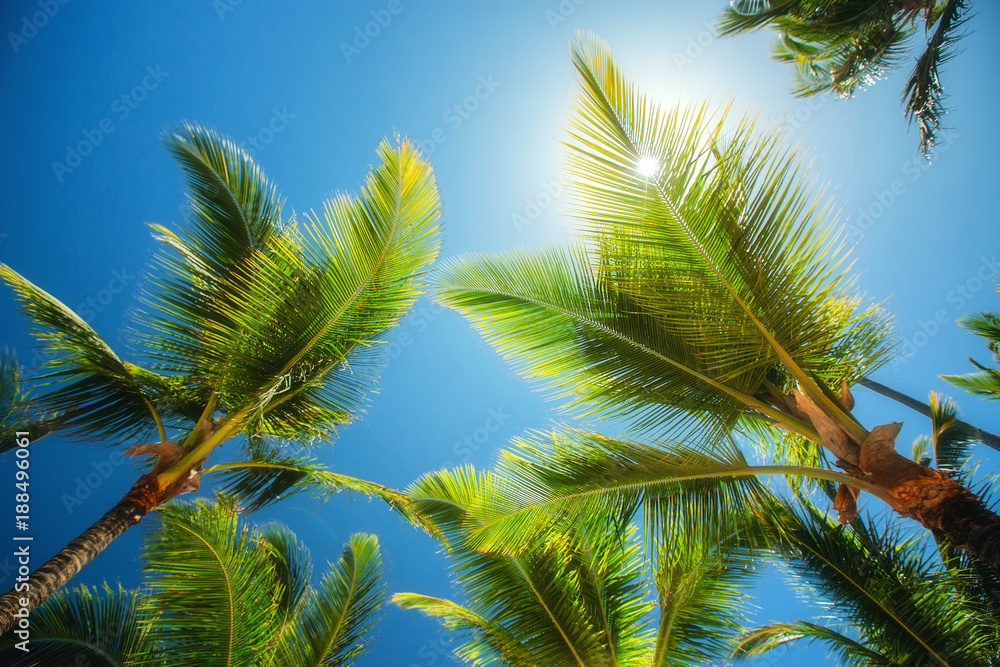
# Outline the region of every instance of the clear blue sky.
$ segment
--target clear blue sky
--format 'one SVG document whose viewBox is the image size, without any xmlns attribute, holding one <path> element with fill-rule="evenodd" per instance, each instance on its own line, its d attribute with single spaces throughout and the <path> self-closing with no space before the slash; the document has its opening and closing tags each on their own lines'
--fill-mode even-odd
<svg viewBox="0 0 1000 667">
<path fill-rule="evenodd" d="M 5 99 L 0 112 L 4 215 L 0 223 L 0 259 L 81 312 L 117 349 L 128 350 L 121 332 L 154 249 L 146 222 L 178 223 L 184 196 L 180 173 L 158 140 L 161 129 L 185 119 L 206 123 L 248 145 L 297 212 L 318 207 L 333 191 L 358 189 L 381 137 L 399 132 L 423 141 L 443 199 L 445 255 L 539 244 L 563 235 L 559 198 L 549 196 L 559 175 L 561 131 L 573 78 L 566 45 L 576 29 L 594 30 L 610 43 L 624 68 L 667 103 L 702 100 L 759 106 L 765 118 L 782 119 L 813 158 L 814 173 L 849 221 L 861 227 L 857 267 L 863 290 L 895 314 L 900 344 L 912 356 L 885 368 L 877 379 L 918 397 L 948 388 L 936 375 L 969 370 L 965 356 L 989 357 L 980 341 L 956 328 L 954 319 L 975 310 L 1000 308 L 991 280 L 997 259 L 998 93 L 1000 7 L 979 1 L 961 52 L 944 70 L 951 103 L 945 146 L 930 168 L 916 155 L 917 135 L 907 130 L 898 101 L 905 76 L 897 73 L 851 102 L 795 99 L 786 89 L 790 71 L 768 59 L 770 34 L 717 40 L 710 29 L 723 3 L 625 0 L 291 2 L 242 0 L 152 2 L 8 0 L 0 10 L 0 80 Z M 398 343 L 371 411 L 319 455 L 338 471 L 402 488 L 430 469 L 467 462 L 487 466 L 508 439 L 560 417 L 554 405 L 515 376 L 458 317 L 424 301 L 400 329 Z M 131 463 L 116 465 L 111 452 L 52 438 L 39 443 L 32 457 L 36 564 L 66 543 L 117 501 L 138 475 Z M 336 500 L 303 510 L 293 500 L 256 517 L 286 521 L 311 548 L 318 571 L 356 530 L 376 532 L 382 540 L 393 590 L 453 596 L 444 562 L 430 539 L 405 526 L 378 502 Z M 449 661 L 437 647 L 437 625 L 415 613 L 388 608 L 379 642 L 361 665 L 429 666 Z M 120 579 L 128 586 L 138 583 L 140 530 L 133 529 L 83 571 L 73 583 Z M 861 391 L 858 412 L 867 424 L 906 420 L 902 446 L 928 427 L 918 416 Z M 769 622 L 822 613 L 802 606 L 772 578 L 759 592 L 757 620 Z M 17 350 L 23 363 L 32 366 L 31 340 L 7 290 L 0 293 L 1 341 Z M 996 432 L 1000 427 L 996 407 L 959 395 L 969 419 Z M 820 649 L 780 658 L 778 664 L 831 664 Z M 486 439 L 480 430 L 498 413 L 503 424 Z M 0 489 L 13 476 L 7 459 L 0 464 Z M 11 585 L 0 554 L 0 588 Z M 5 493 L 0 517 L 14 514 Z M 476 450 L 458 444 L 478 435 Z M 64 493 L 83 501 L 67 509 Z"/>
</svg>

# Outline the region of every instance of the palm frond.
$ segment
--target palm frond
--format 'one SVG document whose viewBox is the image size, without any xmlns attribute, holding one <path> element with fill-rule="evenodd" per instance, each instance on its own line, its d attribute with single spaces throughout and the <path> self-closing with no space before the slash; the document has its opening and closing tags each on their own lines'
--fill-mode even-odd
<svg viewBox="0 0 1000 667">
<path fill-rule="evenodd" d="M 325 501 L 335 493 L 343 491 L 359 492 L 368 497 L 377 496 L 410 522 L 430 531 L 434 528 L 422 519 L 407 496 L 403 493 L 373 482 L 335 473 L 313 459 L 294 455 L 275 443 L 252 437 L 245 451 L 246 457 L 237 461 L 216 464 L 203 470 L 202 476 L 218 475 L 218 491 L 230 498 L 243 511 L 256 511 L 301 492 L 321 502 Z"/>
<path fill-rule="evenodd" d="M 35 379 L 50 388 L 33 399 L 36 410 L 58 414 L 59 427 L 70 429 L 86 437 L 113 443 L 149 434 L 158 424 L 159 414 L 153 406 L 161 399 L 156 389 L 147 379 L 156 375 L 148 371 L 141 375 L 135 366 L 122 361 L 92 327 L 60 301 L 7 266 L 0 264 L 0 275 L 15 291 L 23 312 L 34 324 L 34 333 L 51 357 L 45 368 Z"/>
<path fill-rule="evenodd" d="M 961 477 L 963 473 L 977 439 L 975 429 L 959 419 L 960 414 L 958 405 L 953 399 L 931 392 L 929 402 L 931 410 L 932 432 L 935 465 L 940 470 L 953 477 Z"/>
<path fill-rule="evenodd" d="M 941 375 L 942 379 L 971 393 L 994 399 L 1000 398 L 1000 370 L 988 367 L 971 359 L 970 362 L 979 370 L 965 375 Z M 992 312 L 983 312 L 960 319 L 959 325 L 986 339 L 988 347 L 993 354 L 995 362 L 1000 363 L 1000 314 Z"/>
<path fill-rule="evenodd" d="M 173 503 L 160 507 L 160 531 L 148 535 L 144 554 L 149 596 L 143 608 L 156 623 L 150 626 L 160 646 L 159 659 L 162 664 L 196 664 L 208 667 L 216 665 L 253 664 L 275 644 L 279 631 L 279 613 L 282 594 L 270 549 L 265 547 L 258 533 L 238 524 L 236 514 L 228 504 L 199 501 L 190 505 Z"/>
<path fill-rule="evenodd" d="M 891 667 L 898 664 L 887 657 L 832 628 L 804 621 L 791 623 L 778 623 L 762 626 L 749 631 L 742 636 L 733 656 L 736 660 L 743 661 L 766 654 L 776 649 L 787 646 L 800 639 L 805 639 L 809 642 L 821 641 L 829 645 L 841 658 L 843 664 L 877 667 Z"/>
<path fill-rule="evenodd" d="M 466 611 L 456 615 L 454 605 L 445 611 L 440 604 L 423 605 L 418 598 L 404 596 L 412 605 L 450 620 L 468 631 L 456 652 L 478 665 L 508 658 L 511 637 L 521 646 L 517 656 L 530 656 L 530 661 L 500 664 L 539 664 L 582 667 L 598 664 L 632 664 L 648 644 L 649 634 L 642 620 L 649 607 L 642 599 L 643 586 L 638 578 L 642 554 L 633 529 L 616 530 L 605 521 L 567 521 L 543 531 L 533 530 L 505 542 L 483 543 L 481 529 L 497 515 L 510 511 L 519 502 L 498 476 L 465 468 L 454 471 L 438 471 L 419 480 L 408 491 L 414 502 L 437 526 L 469 603 Z"/>
<path fill-rule="evenodd" d="M 0 660 L 10 665 L 27 665 L 23 658 L 29 658 L 31 665 L 85 664 L 106 667 L 133 667 L 153 663 L 145 661 L 156 654 L 145 626 L 150 616 L 141 607 L 142 595 L 135 591 L 124 589 L 119 585 L 115 590 L 106 585 L 101 589 L 84 586 L 57 592 L 31 614 L 29 652 L 14 648 L 14 644 L 22 640 L 8 632 L 0 643 Z"/>
<path fill-rule="evenodd" d="M 949 0 L 945 5 L 937 21 L 937 26 L 924 52 L 920 55 L 904 89 L 905 115 L 909 122 L 917 121 L 920 133 L 920 150 L 928 160 L 935 145 L 941 119 L 945 112 L 944 101 L 944 89 L 940 79 L 940 67 L 953 57 L 954 43 L 964 35 L 957 33 L 967 19 L 968 4 L 963 0 Z"/>
<path fill-rule="evenodd" d="M 302 544 L 288 527 L 279 523 L 271 523 L 258 528 L 263 542 L 269 546 L 271 551 L 271 559 L 281 592 L 276 623 L 279 635 L 294 631 L 294 621 L 303 609 L 308 598 L 309 584 L 313 569 L 309 550 Z"/>
<path fill-rule="evenodd" d="M 523 648 L 516 634 L 494 619 L 485 617 L 449 600 L 410 593 L 396 593 L 391 600 L 404 609 L 416 609 L 428 616 L 439 618 L 445 628 L 460 635 L 456 638 L 460 643 L 453 650 L 458 659 L 475 667 L 498 664 L 506 666 L 531 665 L 534 657 Z"/>
<path fill-rule="evenodd" d="M 897 664 L 918 665 L 928 660 L 937 660 L 945 664 L 983 664 L 976 661 L 996 650 L 995 622 L 987 621 L 973 604 L 954 592 L 952 576 L 940 567 L 925 548 L 923 542 L 914 538 L 904 539 L 897 528 L 867 523 L 865 532 L 855 531 L 848 526 L 837 526 L 814 507 L 807 504 L 799 507 L 779 506 L 771 513 L 762 515 L 768 522 L 770 542 L 807 597 L 827 601 L 860 632 L 862 644 L 884 654 Z"/>
<path fill-rule="evenodd" d="M 294 632 L 284 636 L 279 652 L 280 664 L 292 667 L 345 667 L 352 664 L 364 654 L 372 640 L 372 631 L 377 621 L 377 614 L 385 598 L 386 586 L 382 577 L 382 563 L 378 540 L 374 535 L 359 533 L 352 536 L 339 559 L 324 576 L 321 586 L 312 592 L 306 605 L 300 615 Z"/>
</svg>

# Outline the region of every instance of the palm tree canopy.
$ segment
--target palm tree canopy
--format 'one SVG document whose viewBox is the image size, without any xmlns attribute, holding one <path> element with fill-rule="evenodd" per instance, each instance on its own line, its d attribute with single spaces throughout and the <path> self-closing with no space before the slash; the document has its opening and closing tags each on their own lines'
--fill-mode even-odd
<svg viewBox="0 0 1000 667">
<path fill-rule="evenodd" d="M 500 256 L 465 256 L 448 262 L 437 279 L 436 294 L 443 303 L 457 309 L 527 376 L 541 378 L 586 410 L 629 419 L 638 429 L 655 429 L 660 435 L 676 417 L 695 412 L 708 428 L 729 430 L 744 415 L 782 423 L 817 441 L 816 432 L 788 415 L 774 399 L 796 385 L 850 428 L 861 429 L 829 390 L 851 382 L 885 361 L 887 322 L 878 310 L 860 307 L 843 252 L 835 239 L 836 221 L 831 211 L 805 186 L 800 162 L 776 132 L 762 131 L 752 114 L 730 123 L 728 109 L 712 117 L 705 108 L 664 110 L 623 76 L 604 45 L 595 39 L 574 44 L 571 51 L 580 79 L 569 130 L 567 170 L 575 203 L 572 213 L 580 222 L 580 245 L 563 250 L 523 251 Z M 638 169 L 643 160 L 656 162 L 656 169 L 648 175 Z"/>
<path fill-rule="evenodd" d="M 800 96 L 828 92 L 847 97 L 871 85 L 902 64 L 913 47 L 915 33 L 922 26 L 927 37 L 926 47 L 917 59 L 903 93 L 906 119 L 919 125 L 921 151 L 928 157 L 935 143 L 944 108 L 944 89 L 940 79 L 940 67 L 953 56 L 955 42 L 961 37 L 960 30 L 967 17 L 969 3 L 964 0 L 879 0 L 872 2 L 789 0 L 775 3 L 756 0 L 735 0 L 723 12 L 718 24 L 722 35 L 732 35 L 770 27 L 781 35 L 772 50 L 774 59 L 795 66 L 794 92 Z"/>
<path fill-rule="evenodd" d="M 102 594 L 85 587 L 57 593 L 32 614 L 31 657 L 53 665 L 83 653 L 94 663 L 111 667 L 139 667 L 159 665 L 243 665 L 293 667 L 347 667 L 361 657 L 373 638 L 373 632 L 386 592 L 377 537 L 360 533 L 351 537 L 338 561 L 331 563 L 318 587 L 309 586 L 312 569 L 310 553 L 291 531 L 278 523 L 253 528 L 240 521 L 231 500 L 219 502 L 173 503 L 161 508 L 159 531 L 148 531 L 144 551 L 146 575 L 139 591 L 104 589 Z M 0 648 L 7 652 L 17 639 L 7 636 Z"/>
<path fill-rule="evenodd" d="M 161 487 L 171 484 L 199 464 L 218 443 L 242 433 L 247 434 L 243 456 L 258 465 L 225 472 L 248 506 L 262 506 L 301 486 L 316 489 L 316 476 L 308 473 L 309 460 L 275 449 L 275 441 L 310 442 L 329 439 L 364 408 L 377 380 L 381 359 L 380 344 L 420 293 L 420 277 L 438 254 L 438 201 L 434 175 L 410 142 L 380 143 L 379 160 L 356 197 L 341 193 L 325 203 L 321 212 L 299 217 L 287 214 L 276 187 L 244 150 L 212 130 L 187 123 L 165 133 L 167 147 L 183 169 L 189 194 L 187 222 L 175 230 L 152 225 L 163 248 L 131 329 L 145 366 L 124 361 L 94 330 L 68 307 L 9 267 L 0 264 L 0 275 L 11 285 L 51 360 L 38 378 L 43 390 L 30 404 L 36 414 L 57 414 L 59 426 L 106 444 L 143 440 L 156 430 L 161 441 L 177 441 L 170 457 L 159 447 Z"/>
<path fill-rule="evenodd" d="M 407 490 L 415 505 L 437 526 L 468 604 L 411 593 L 398 593 L 393 599 L 404 608 L 418 609 L 440 621 L 458 636 L 455 654 L 470 665 L 541 665 L 585 667 L 596 665 L 698 665 L 726 655 L 731 648 L 727 640 L 742 627 L 745 575 L 738 548 L 726 555 L 719 545 L 678 533 L 656 553 L 654 575 L 649 575 L 636 529 L 606 512 L 566 512 L 537 523 L 520 521 L 521 531 L 489 540 L 498 519 L 531 513 L 532 487 L 501 472 L 481 473 L 469 467 L 428 474 Z M 656 601 L 646 599 L 647 590 L 655 591 Z"/>
</svg>

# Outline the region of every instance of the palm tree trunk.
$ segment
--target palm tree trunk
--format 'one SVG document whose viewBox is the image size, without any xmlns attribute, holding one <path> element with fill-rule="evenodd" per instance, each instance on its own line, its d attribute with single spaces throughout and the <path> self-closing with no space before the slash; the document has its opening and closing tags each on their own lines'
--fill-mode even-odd
<svg viewBox="0 0 1000 667">
<path fill-rule="evenodd" d="M 861 377 L 859 384 L 916 411 L 930 419 L 931 415 L 930 406 L 920 401 L 870 379 Z M 990 432 L 978 428 L 961 420 L 956 420 L 958 424 L 971 430 L 978 441 L 1000 452 L 1000 437 Z"/>
<path fill-rule="evenodd" d="M 14 587 L 0 598 L 0 635 L 6 633 L 22 619 L 63 585 L 127 529 L 136 524 L 158 504 L 158 496 L 155 490 L 155 482 L 147 475 L 143 475 L 126 495 L 110 510 L 58 553 L 37 569 L 28 577 L 18 577 Z"/>
</svg>

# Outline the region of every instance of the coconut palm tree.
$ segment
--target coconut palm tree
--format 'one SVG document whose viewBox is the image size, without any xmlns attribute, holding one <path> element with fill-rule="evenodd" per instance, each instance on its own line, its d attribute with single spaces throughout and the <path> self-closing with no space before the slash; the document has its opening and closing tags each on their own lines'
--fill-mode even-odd
<svg viewBox="0 0 1000 667">
<path fill-rule="evenodd" d="M 904 93 L 906 119 L 919 125 L 921 152 L 928 157 L 934 145 L 943 114 L 945 95 L 940 76 L 940 66 L 952 58 L 955 42 L 961 37 L 960 30 L 967 17 L 969 3 L 964 0 L 879 0 L 872 2 L 785 0 L 778 2 L 762 2 L 758 0 L 734 0 L 721 16 L 718 26 L 722 35 L 732 35 L 769 27 L 781 34 L 773 53 L 774 59 L 794 65 L 796 75 L 792 91 L 801 96 L 828 93 L 848 97 L 874 83 L 902 64 L 920 26 L 928 37 L 925 49 L 919 56 L 907 82 Z"/>
<path fill-rule="evenodd" d="M 0 599 L 0 632 L 9 629 L 16 609 L 33 609 L 119 535 L 169 498 L 198 488 L 201 477 L 213 476 L 243 506 L 260 507 L 301 489 L 323 495 L 346 486 L 402 504 L 402 496 L 380 486 L 336 475 L 280 443 L 326 441 L 362 410 L 375 383 L 385 334 L 411 306 L 420 291 L 420 277 L 438 253 L 436 184 L 430 169 L 409 141 L 379 145 L 380 164 L 370 173 L 359 196 L 338 195 L 301 221 L 286 212 L 277 190 L 246 152 L 208 128 L 187 124 L 165 134 L 166 145 L 185 173 L 190 198 L 188 220 L 176 231 L 152 225 L 163 250 L 133 326 L 143 366 L 123 360 L 77 313 L 6 265 L 0 265 L 0 275 L 11 285 L 51 359 L 38 378 L 44 391 L 31 399 L 35 414 L 56 413 L 61 429 L 106 445 L 134 443 L 124 452 L 147 457 L 148 468 L 120 502 L 30 577 L 27 594 L 11 591 Z M 242 450 L 231 460 L 210 464 L 208 458 L 221 444 L 238 437 Z"/>
<path fill-rule="evenodd" d="M 160 513 L 159 530 L 148 532 L 144 552 L 146 574 L 139 590 L 78 588 L 56 593 L 32 614 L 30 653 L 20 653 L 14 646 L 18 639 L 9 635 L 0 643 L 0 654 L 10 658 L 9 665 L 66 665 L 82 656 L 91 664 L 125 667 L 184 665 L 253 665 L 259 667 L 347 666 L 354 663 L 371 643 L 378 612 L 386 595 L 377 537 L 360 533 L 351 537 L 338 561 L 330 564 L 317 588 L 309 585 L 312 569 L 309 552 L 284 525 L 272 524 L 257 529 L 240 521 L 231 502 L 167 503 Z"/>
<path fill-rule="evenodd" d="M 957 480 L 898 454 L 893 444 L 902 424 L 891 422 L 868 429 L 854 417 L 849 387 L 888 359 L 887 321 L 878 309 L 864 307 L 852 288 L 845 253 L 836 244 L 836 221 L 829 208 L 805 187 L 801 165 L 777 133 L 760 131 L 752 113 L 730 124 L 726 109 L 713 119 L 704 107 L 668 111 L 659 106 L 622 75 L 605 46 L 595 38 L 572 45 L 572 53 L 581 81 L 569 127 L 568 154 L 569 191 L 575 195 L 574 215 L 581 223 L 578 243 L 568 247 L 452 259 L 441 272 L 436 289 L 439 301 L 457 310 L 527 377 L 544 381 L 581 413 L 623 419 L 634 432 L 687 441 L 726 442 L 724 435 L 771 444 L 778 464 L 829 470 L 831 460 L 845 472 L 834 503 L 844 523 L 856 515 L 857 488 L 869 490 L 897 510 L 1000 570 L 1000 518 Z"/>
<path fill-rule="evenodd" d="M 698 539 L 698 533 L 676 533 L 655 551 L 653 574 L 650 578 L 635 527 L 610 521 L 607 511 L 584 511 L 551 523 L 538 524 L 517 535 L 494 535 L 491 526 L 498 515 L 516 514 L 530 506 L 515 489 L 523 490 L 499 474 L 466 468 L 428 474 L 407 490 L 416 507 L 434 523 L 468 602 L 464 605 L 445 599 L 410 593 L 398 593 L 392 599 L 406 609 L 417 609 L 442 621 L 455 643 L 454 655 L 469 665 L 580 667 L 643 665 L 701 665 L 727 656 L 733 648 L 729 640 L 742 628 L 749 557 L 735 538 L 711 544 Z M 646 599 L 650 587 L 655 591 L 656 601 Z"/>
</svg>

